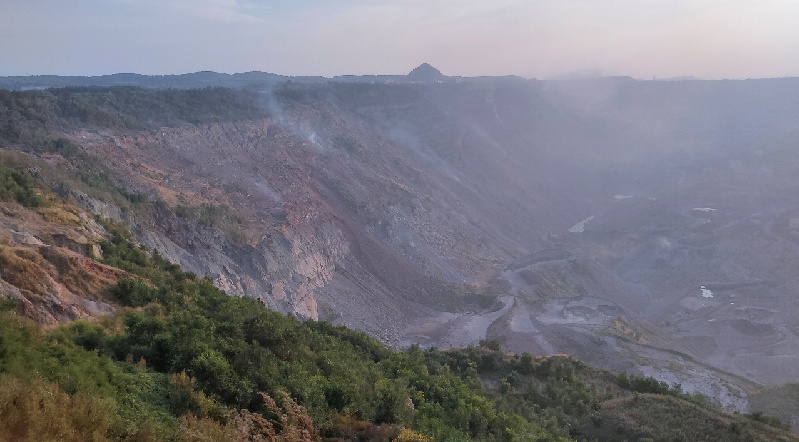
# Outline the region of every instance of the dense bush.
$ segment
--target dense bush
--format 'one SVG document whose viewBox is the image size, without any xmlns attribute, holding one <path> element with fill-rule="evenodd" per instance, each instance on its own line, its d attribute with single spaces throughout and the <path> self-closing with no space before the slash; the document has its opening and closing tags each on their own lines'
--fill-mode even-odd
<svg viewBox="0 0 799 442">
<path fill-rule="evenodd" d="M 4 164 L 0 163 L 0 201 L 15 201 L 26 207 L 36 207 L 43 204 L 42 198 L 36 193 L 34 180 L 25 171 L 8 167 Z"/>
</svg>

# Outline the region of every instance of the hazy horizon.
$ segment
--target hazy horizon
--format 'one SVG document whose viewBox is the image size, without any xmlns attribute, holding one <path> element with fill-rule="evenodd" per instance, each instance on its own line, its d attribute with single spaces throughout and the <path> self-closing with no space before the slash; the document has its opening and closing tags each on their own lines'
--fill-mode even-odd
<svg viewBox="0 0 799 442">
<path fill-rule="evenodd" d="M 103 75 L 127 72 L 156 75 L 211 71 L 228 73 L 258 71 L 289 75 L 315 76 L 404 74 L 425 61 L 451 76 L 512 75 L 543 79 L 570 76 L 629 76 L 640 79 L 686 77 L 709 79 L 765 78 L 799 76 L 799 58 L 795 57 L 795 42 L 799 40 L 799 3 L 784 1 L 757 2 L 705 0 L 644 0 L 639 2 L 570 0 L 559 2 L 508 0 L 485 2 L 474 0 L 387 0 L 378 4 L 361 0 L 350 1 L 180 0 L 118 0 L 57 2 L 11 0 L 0 5 L 0 75 Z"/>
</svg>

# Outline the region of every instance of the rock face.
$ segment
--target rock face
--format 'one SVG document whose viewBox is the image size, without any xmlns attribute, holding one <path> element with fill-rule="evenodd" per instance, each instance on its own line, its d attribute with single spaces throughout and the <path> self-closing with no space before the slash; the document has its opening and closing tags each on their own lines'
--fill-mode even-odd
<svg viewBox="0 0 799 442">
<path fill-rule="evenodd" d="M 316 296 L 317 292 L 332 282 L 335 270 L 335 263 L 347 254 L 347 244 L 340 232 L 325 225 L 312 231 L 294 230 L 275 231 L 244 243 L 234 243 L 219 230 L 180 219 L 169 213 L 164 213 L 152 230 L 137 227 L 138 237 L 142 244 L 151 249 L 156 250 L 166 258 L 181 265 L 185 270 L 213 277 L 218 286 L 232 294 L 260 298 L 268 307 L 318 321 L 319 313 Z"/>
<path fill-rule="evenodd" d="M 104 158 L 128 181 L 127 186 L 165 202 L 151 217 L 122 216 L 142 243 L 197 274 L 209 275 L 223 288 L 234 294 L 260 298 L 271 308 L 313 319 L 326 319 L 355 326 L 392 342 L 398 342 L 411 319 L 445 310 L 482 309 L 491 305 L 487 283 L 504 262 L 544 241 L 544 229 L 557 227 L 557 218 L 572 211 L 543 210 L 528 196 L 540 193 L 559 194 L 569 187 L 546 185 L 520 161 L 508 162 L 506 156 L 528 155 L 520 138 L 501 146 L 490 139 L 503 129 L 495 125 L 477 139 L 461 115 L 441 115 L 431 103 L 448 97 L 423 97 L 413 88 L 401 86 L 386 96 L 370 96 L 368 88 L 351 90 L 341 86 L 341 99 L 307 100 L 316 92 L 301 90 L 297 99 L 281 99 L 279 116 L 263 120 L 166 128 L 153 132 L 75 132 L 71 138 L 97 157 Z M 177 216 L 174 207 L 228 207 L 243 221 L 210 225 L 197 218 Z M 110 208 L 84 202 L 85 207 L 103 213 L 117 213 Z M 478 101 L 467 112 L 482 111 Z"/>
</svg>

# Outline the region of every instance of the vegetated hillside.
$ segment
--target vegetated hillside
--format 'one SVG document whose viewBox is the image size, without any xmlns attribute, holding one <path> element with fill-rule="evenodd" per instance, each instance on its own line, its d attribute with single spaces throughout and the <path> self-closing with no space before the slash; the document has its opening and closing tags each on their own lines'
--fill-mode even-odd
<svg viewBox="0 0 799 442">
<path fill-rule="evenodd" d="M 110 128 L 136 130 L 157 129 L 164 126 L 173 126 L 180 123 L 202 123 L 261 118 L 265 113 L 254 94 L 220 88 L 211 88 L 181 91 L 168 89 L 145 89 L 130 87 L 102 88 L 94 87 L 75 87 L 18 93 L 0 89 L 0 118 L 2 122 L 0 137 L 7 142 L 28 141 L 49 135 L 56 131 L 72 130 L 77 127 L 93 128 Z"/>
<path fill-rule="evenodd" d="M 257 91 L 92 88 L 4 93 L 4 149 L 23 152 L 22 159 L 45 161 L 35 173 L 70 201 L 128 227 L 139 242 L 233 294 L 258 298 L 272 309 L 354 327 L 393 345 L 465 346 L 489 337 L 518 352 L 567 353 L 594 364 L 682 384 L 685 391 L 703 392 L 731 409 L 748 412 L 747 395 L 763 386 L 795 380 L 791 368 L 799 354 L 792 293 L 796 292 L 793 190 L 798 171 L 792 156 L 799 102 L 795 79 L 730 82 L 641 82 L 623 78 L 568 82 L 542 82 L 503 78 L 432 84 L 289 84 Z"/>
<path fill-rule="evenodd" d="M 0 441 L 35 440 L 270 440 L 471 441 L 649 439 L 656 440 L 795 440 L 780 422 L 758 415 L 728 415 L 702 397 L 687 394 L 651 378 L 618 376 L 561 356 L 539 358 L 502 352 L 496 342 L 485 341 L 478 347 L 445 351 L 412 347 L 403 351 L 391 350 L 365 334 L 325 322 L 301 321 L 269 310 L 255 299 L 230 296 L 215 287 L 209 278 L 201 278 L 132 243 L 130 234 L 117 224 L 96 220 L 39 184 L 16 156 L 2 155 L 0 198 L 3 256 L 28 261 L 25 266 L 2 264 L 3 298 L 0 325 Z M 28 318 L 39 318 L 29 305 L 46 304 L 50 294 L 41 295 L 31 288 L 42 282 L 72 287 L 75 296 L 106 303 L 108 310 L 91 312 L 83 319 L 60 317 L 61 324 L 45 328 Z M 85 290 L 98 276 L 90 271 L 71 272 L 71 265 L 59 256 L 71 256 L 90 264 L 83 269 L 104 269 L 105 279 Z M 67 235 L 89 230 L 97 233 L 78 248 L 52 231 Z"/>
</svg>

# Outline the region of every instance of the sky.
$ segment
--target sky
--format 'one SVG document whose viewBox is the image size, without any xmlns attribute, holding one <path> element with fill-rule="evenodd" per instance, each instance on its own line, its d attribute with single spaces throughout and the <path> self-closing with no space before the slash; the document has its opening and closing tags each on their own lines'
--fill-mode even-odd
<svg viewBox="0 0 799 442">
<path fill-rule="evenodd" d="M 307 0 L 0 0 L 0 75 L 98 75 L 125 72 L 148 74 L 175 74 L 208 70 L 227 73 L 261 71 L 289 75 L 405 74 L 423 62 L 432 64 L 448 76 L 515 75 L 531 78 L 553 78 L 602 75 L 626 75 L 641 79 L 689 76 L 709 79 L 799 76 L 799 1 L 791 0 Z"/>
</svg>

